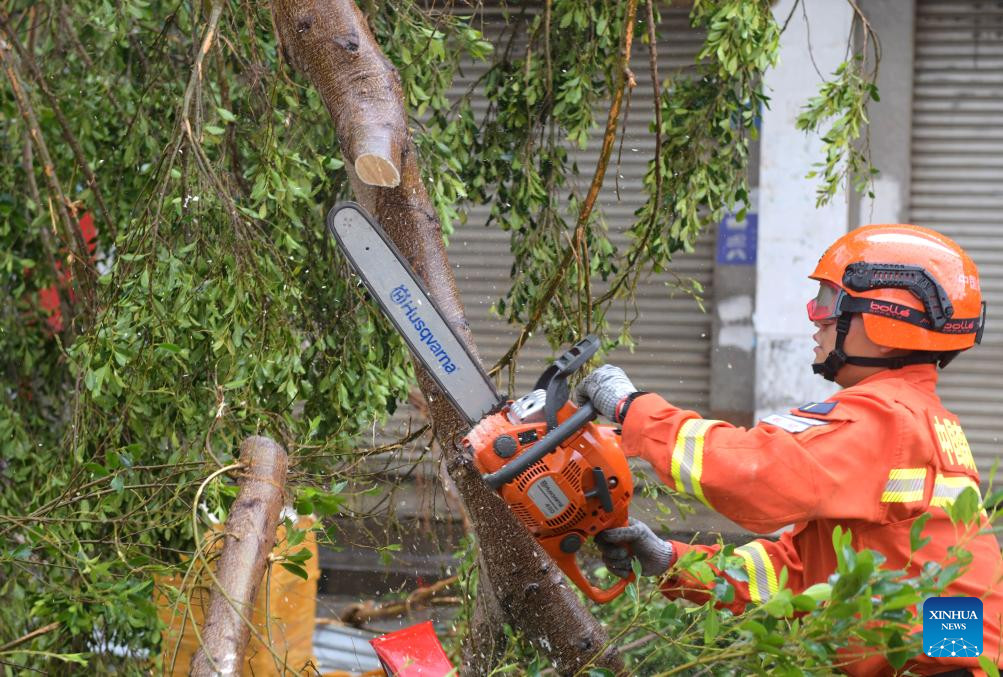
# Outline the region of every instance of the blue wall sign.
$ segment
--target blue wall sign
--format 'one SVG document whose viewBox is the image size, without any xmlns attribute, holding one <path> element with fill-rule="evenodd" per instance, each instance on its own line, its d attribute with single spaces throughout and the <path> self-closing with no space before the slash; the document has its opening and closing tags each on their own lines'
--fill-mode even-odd
<svg viewBox="0 0 1003 677">
<path fill-rule="evenodd" d="M 757 243 L 758 213 L 748 212 L 744 221 L 738 221 L 733 213 L 726 216 L 719 225 L 717 237 L 717 263 L 725 265 L 755 265 L 757 253 Z"/>
</svg>

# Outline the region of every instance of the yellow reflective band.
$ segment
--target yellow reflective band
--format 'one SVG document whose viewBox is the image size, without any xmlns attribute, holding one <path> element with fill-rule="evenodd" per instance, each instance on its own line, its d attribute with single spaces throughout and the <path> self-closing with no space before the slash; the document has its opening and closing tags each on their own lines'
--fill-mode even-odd
<svg viewBox="0 0 1003 677">
<path fill-rule="evenodd" d="M 881 499 L 882 503 L 902 503 L 920 501 L 924 498 L 925 481 L 927 472 L 926 468 L 897 468 L 890 471 Z"/>
<path fill-rule="evenodd" d="M 982 504 L 982 499 L 979 486 L 973 479 L 967 476 L 945 476 L 938 473 L 935 479 L 933 495 L 929 505 L 937 507 L 945 507 L 952 504 L 966 487 L 972 487 L 978 496 L 979 494 L 979 503 Z"/>
<path fill-rule="evenodd" d="M 743 558 L 749 582 L 750 599 L 754 602 L 761 603 L 769 599 L 777 593 L 779 585 L 773 564 L 762 544 L 755 541 L 736 548 L 735 552 Z"/>
<path fill-rule="evenodd" d="M 706 431 L 722 421 L 707 419 L 689 419 L 682 425 L 673 450 L 671 468 L 676 490 L 696 497 L 708 507 L 712 507 L 704 496 L 700 481 L 702 472 L 703 451 Z"/>
</svg>

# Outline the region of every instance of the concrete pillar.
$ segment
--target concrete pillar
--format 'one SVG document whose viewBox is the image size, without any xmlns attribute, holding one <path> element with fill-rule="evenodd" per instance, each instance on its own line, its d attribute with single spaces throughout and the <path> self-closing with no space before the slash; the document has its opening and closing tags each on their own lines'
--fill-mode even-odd
<svg viewBox="0 0 1003 677">
<path fill-rule="evenodd" d="M 874 198 L 856 195 L 851 213 L 853 227 L 873 223 L 900 223 L 908 221 L 911 172 L 911 138 L 915 13 L 915 0 L 866 0 L 859 5 L 879 38 L 881 49 L 881 58 L 877 84 L 881 100 L 868 105 L 871 157 L 872 165 L 880 171 L 873 185 Z"/>
<path fill-rule="evenodd" d="M 814 327 L 806 318 L 805 305 L 817 290 L 817 283 L 806 279 L 825 248 L 849 229 L 848 195 L 840 192 L 823 208 L 815 208 L 816 181 L 804 178 L 814 163 L 824 159 L 820 139 L 797 130 L 794 121 L 809 98 L 816 95 L 823 77 L 829 77 L 846 57 L 852 17 L 851 4 L 829 0 L 802 0 L 780 41 L 779 63 L 765 77 L 766 93 L 771 99 L 769 108 L 763 111 L 760 162 L 757 282 L 754 321 L 756 340 L 756 417 L 829 396 L 836 388 L 811 372 Z M 781 24 L 790 15 L 795 0 L 781 0 L 774 5 L 774 15 Z"/>
<path fill-rule="evenodd" d="M 758 202 L 757 189 L 753 188 L 750 193 L 750 204 L 745 220 L 740 222 L 732 215 L 727 216 L 718 228 L 713 279 L 714 313 L 712 324 L 711 380 L 709 417 L 744 426 L 752 425 L 755 396 L 755 379 L 749 376 L 755 372 L 755 349 L 756 339 L 753 322 L 756 281 Z M 753 171 L 749 182 L 754 186 L 757 172 Z"/>
</svg>

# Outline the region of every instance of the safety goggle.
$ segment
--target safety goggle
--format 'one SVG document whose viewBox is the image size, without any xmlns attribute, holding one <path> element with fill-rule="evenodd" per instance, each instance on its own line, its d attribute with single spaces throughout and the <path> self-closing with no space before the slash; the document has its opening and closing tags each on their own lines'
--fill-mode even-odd
<svg viewBox="0 0 1003 677">
<path fill-rule="evenodd" d="M 813 322 L 835 319 L 840 313 L 840 302 L 845 293 L 841 288 L 827 281 L 821 281 L 816 297 L 808 302 L 807 309 L 809 320 Z"/>
</svg>

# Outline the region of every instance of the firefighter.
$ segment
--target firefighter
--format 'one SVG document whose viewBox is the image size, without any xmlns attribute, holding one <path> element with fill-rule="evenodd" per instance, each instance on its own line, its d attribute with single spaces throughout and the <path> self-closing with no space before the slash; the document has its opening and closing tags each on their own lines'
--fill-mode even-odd
<svg viewBox="0 0 1003 677">
<path fill-rule="evenodd" d="M 956 416 L 943 407 L 936 391 L 938 370 L 981 339 L 985 315 L 977 269 L 970 257 L 952 240 L 932 230 L 910 225 L 879 225 L 857 228 L 835 242 L 822 256 L 811 278 L 819 283 L 817 296 L 808 303 L 808 318 L 816 326 L 813 371 L 844 388 L 830 398 L 766 417 L 751 429 L 741 428 L 675 407 L 656 394 L 639 392 L 620 368 L 605 364 L 588 375 L 578 387 L 579 401 L 590 400 L 601 414 L 621 424 L 623 450 L 648 462 L 662 481 L 759 535 L 794 525 L 777 539 L 757 539 L 734 550 L 743 560 L 749 581 L 729 580 L 736 590 L 733 612 L 764 601 L 777 591 L 780 572 L 787 569 L 787 585 L 796 593 L 826 580 L 837 569 L 832 537 L 835 526 L 851 531 L 853 548 L 878 550 L 887 558 L 884 566 L 917 574 L 926 561 L 945 562 L 950 547 L 961 545 L 973 555 L 971 563 L 943 594 L 977 597 L 984 603 L 984 654 L 1000 663 L 1003 560 L 984 509 L 967 533 L 953 526 L 945 510 L 968 486 L 979 492 L 979 477 L 968 443 Z M 662 576 L 679 557 L 693 549 L 713 555 L 719 548 L 662 540 L 640 521 L 632 520 L 628 526 L 603 532 L 598 539 L 607 568 L 622 578 L 630 573 L 632 558 L 640 561 L 642 575 Z M 932 658 L 919 654 L 906 665 L 918 674 L 980 674 L 976 658 Z M 699 583 L 682 573 L 662 582 L 667 597 L 707 601 Z M 854 675 L 892 674 L 891 665 L 873 649 L 843 669 Z M 931 540 L 913 555 L 909 528 L 923 515 L 929 515 L 922 533 Z"/>
</svg>

